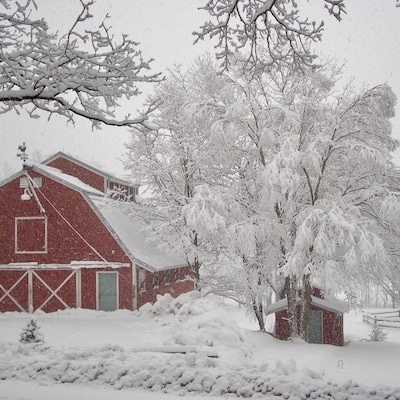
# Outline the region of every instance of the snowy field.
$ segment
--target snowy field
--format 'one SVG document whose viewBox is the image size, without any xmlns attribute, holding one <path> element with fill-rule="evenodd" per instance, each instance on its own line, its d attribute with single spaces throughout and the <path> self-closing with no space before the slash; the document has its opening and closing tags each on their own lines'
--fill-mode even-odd
<svg viewBox="0 0 400 400">
<path fill-rule="evenodd" d="M 259 397 L 281 399 L 333 399 L 337 400 L 386 399 L 400 399 L 400 330 L 387 328 L 387 342 L 368 342 L 370 327 L 362 322 L 362 314 L 353 312 L 345 316 L 345 346 L 313 345 L 300 342 L 282 342 L 265 333 L 257 332 L 257 326 L 245 317 L 243 309 L 210 295 L 204 298 L 193 292 L 174 300 L 168 296 L 163 297 L 153 306 L 144 307 L 140 312 L 119 311 L 111 313 L 82 310 L 68 310 L 50 314 L 37 314 L 37 320 L 44 338 L 44 345 L 19 344 L 19 336 L 28 321 L 29 315 L 20 313 L 0 313 L 0 399 L 24 400 L 77 399 L 93 400 L 124 399 L 169 400 L 178 398 L 201 399 L 216 397 Z"/>
</svg>

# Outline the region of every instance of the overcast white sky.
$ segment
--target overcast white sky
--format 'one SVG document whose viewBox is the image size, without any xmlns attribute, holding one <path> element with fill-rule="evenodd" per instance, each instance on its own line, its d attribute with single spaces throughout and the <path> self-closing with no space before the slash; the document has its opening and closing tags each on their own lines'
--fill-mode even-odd
<svg viewBox="0 0 400 400">
<path fill-rule="evenodd" d="M 347 77 L 354 76 L 360 85 L 364 83 L 370 86 L 387 82 L 400 99 L 400 8 L 395 7 L 395 0 L 346 0 L 347 14 L 340 23 L 328 17 L 321 5 L 323 1 L 311 0 L 307 5 L 315 16 L 325 20 L 325 33 L 319 48 L 324 54 L 337 58 L 340 62 L 347 61 L 346 72 Z M 92 12 L 95 16 L 94 24 L 108 12 L 111 17 L 110 22 L 116 33 L 123 32 L 128 33 L 131 39 L 139 41 L 145 58 L 154 58 L 153 70 L 162 72 L 175 63 L 189 65 L 191 60 L 208 50 L 214 52 L 211 43 L 193 44 L 192 32 L 204 22 L 207 16 L 204 12 L 198 11 L 198 7 L 205 4 L 207 0 L 97 0 Z M 33 120 L 23 114 L 8 113 L 0 116 L 0 180 L 21 169 L 21 162 L 16 156 L 17 146 L 25 140 L 31 157 L 42 159 L 61 150 L 77 156 L 119 174 L 123 171 L 121 160 L 124 152 L 124 145 L 129 139 L 129 132 L 124 128 L 115 128 L 105 127 L 101 130 L 93 131 L 89 122 L 77 118 L 74 126 L 59 118 Z M 40 14 L 49 22 L 50 28 L 62 32 L 67 29 L 79 10 L 79 0 L 36 0 Z M 400 139 L 400 105 L 398 105 L 396 115 L 393 121 L 394 136 Z M 136 101 L 132 108 L 137 108 L 140 104 Z M 396 158 L 400 163 L 400 153 Z"/>
</svg>

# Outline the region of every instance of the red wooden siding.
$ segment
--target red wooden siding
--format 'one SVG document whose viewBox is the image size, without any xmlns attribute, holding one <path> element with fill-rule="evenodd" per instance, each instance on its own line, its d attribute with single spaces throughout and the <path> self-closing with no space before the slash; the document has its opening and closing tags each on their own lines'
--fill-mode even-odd
<svg viewBox="0 0 400 400">
<path fill-rule="evenodd" d="M 143 269 L 139 268 L 137 279 L 138 294 L 137 307 L 139 308 L 147 302 L 154 303 L 156 300 L 158 294 L 164 294 L 168 293 L 175 297 L 195 289 L 191 271 L 189 267 L 174 269 L 152 273 L 148 272 Z M 145 279 L 141 281 L 141 274 L 145 272 Z"/>
<path fill-rule="evenodd" d="M 46 217 L 16 217 L 15 222 L 15 251 L 18 253 L 35 252 L 42 253 L 47 251 L 47 221 Z"/>
<path fill-rule="evenodd" d="M 40 189 L 62 215 L 62 217 L 47 202 L 38 190 L 36 192 L 46 212 L 47 222 L 47 253 L 41 254 L 15 254 L 15 217 L 40 217 L 39 207 L 34 198 L 23 202 L 20 197 L 23 191 L 19 187 L 19 177 L 0 188 L 0 235 L 0 243 L 2 243 L 2 250 L 0 254 L 0 264 L 23 263 L 34 261 L 40 264 L 70 264 L 71 261 L 80 260 L 103 261 L 93 249 L 79 237 L 63 218 L 70 222 L 77 231 L 109 262 L 131 263 L 129 259 L 119 245 L 99 219 L 90 206 L 85 200 L 80 193 L 46 177 L 43 177 L 43 185 Z M 32 177 L 38 175 L 30 171 Z"/>
<path fill-rule="evenodd" d="M 105 178 L 101 175 L 88 169 L 81 166 L 61 156 L 49 162 L 47 165 L 61 170 L 66 174 L 74 176 L 78 178 L 83 182 L 105 193 Z"/>
<path fill-rule="evenodd" d="M 323 315 L 323 326 L 325 327 L 323 330 L 323 339 L 325 344 L 330 344 L 339 346 L 343 346 L 344 344 L 343 318 L 343 315 L 326 310 L 324 310 Z"/>
</svg>

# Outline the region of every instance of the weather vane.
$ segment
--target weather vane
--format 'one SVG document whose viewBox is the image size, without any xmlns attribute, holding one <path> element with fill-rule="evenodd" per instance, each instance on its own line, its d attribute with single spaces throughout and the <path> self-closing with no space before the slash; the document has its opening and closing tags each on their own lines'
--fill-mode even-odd
<svg viewBox="0 0 400 400">
<path fill-rule="evenodd" d="M 25 163 L 28 158 L 28 154 L 26 152 L 26 145 L 24 141 L 21 146 L 20 144 L 18 147 L 17 157 L 21 157 L 20 158 L 23 162 L 24 165 Z"/>
</svg>

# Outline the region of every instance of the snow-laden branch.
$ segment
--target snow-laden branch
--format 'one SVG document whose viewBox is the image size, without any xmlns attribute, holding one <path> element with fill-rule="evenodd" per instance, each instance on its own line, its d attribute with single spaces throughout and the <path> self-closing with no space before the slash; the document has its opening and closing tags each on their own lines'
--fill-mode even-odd
<svg viewBox="0 0 400 400">
<path fill-rule="evenodd" d="M 100 25 L 99 30 L 80 32 L 81 25 L 90 17 L 89 8 L 94 2 L 80 0 L 82 9 L 66 36 L 60 37 L 50 32 L 45 21 L 31 19 L 31 13 L 34 2 L 29 0 L 23 5 L 4 0 L 0 4 L 0 35 L 2 39 L 0 50 L 0 112 L 7 112 L 13 109 L 25 108 L 31 117 L 39 117 L 35 110 L 43 110 L 51 115 L 55 113 L 63 116 L 72 122 L 75 115 L 91 120 L 94 127 L 99 128 L 102 124 L 118 126 L 131 126 L 146 122 L 148 113 L 154 109 L 155 103 L 139 116 L 133 118 L 129 115 L 122 119 L 117 119 L 115 114 L 121 100 L 127 100 L 140 94 L 138 83 L 152 83 L 160 81 L 160 75 L 149 73 L 151 60 L 144 61 L 137 44 L 124 34 L 119 42 L 115 42 L 105 21 Z"/>
<path fill-rule="evenodd" d="M 309 50 L 309 43 L 321 40 L 324 26 L 323 22 L 316 23 L 300 16 L 298 5 L 295 0 L 208 0 L 206 4 L 201 8 L 208 12 L 211 19 L 202 26 L 200 32 L 194 32 L 197 42 L 206 38 L 216 38 L 216 47 L 220 50 L 217 56 L 222 62 L 224 67 L 228 69 L 230 62 L 230 56 L 243 48 L 251 54 L 249 60 L 255 65 L 259 63 L 266 64 L 270 66 L 274 64 L 289 65 L 294 64 L 300 67 L 305 65 L 309 66 L 313 64 L 315 57 Z M 344 0 L 319 0 L 333 17 L 340 21 L 345 11 Z M 267 57 L 261 56 L 259 48 L 266 49 Z"/>
</svg>

